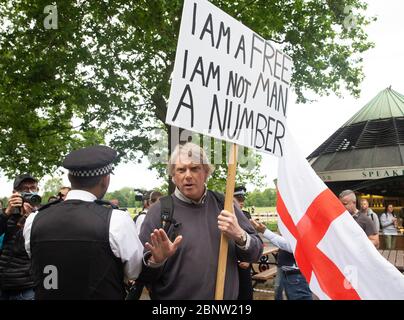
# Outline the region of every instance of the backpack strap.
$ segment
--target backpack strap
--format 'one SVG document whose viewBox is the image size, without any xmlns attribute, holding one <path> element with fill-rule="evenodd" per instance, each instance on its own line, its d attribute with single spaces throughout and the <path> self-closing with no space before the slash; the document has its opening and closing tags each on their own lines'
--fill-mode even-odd
<svg viewBox="0 0 404 320">
<path fill-rule="evenodd" d="M 173 199 L 171 195 L 167 196 L 164 196 L 159 199 L 161 206 L 161 228 L 163 228 L 166 233 L 171 241 L 174 241 L 177 236 L 177 231 L 176 229 L 180 227 L 181 223 L 177 223 L 177 221 L 173 218 L 174 212 L 174 206 Z"/>
<path fill-rule="evenodd" d="M 143 211 L 139 212 L 134 218 L 133 221 L 136 223 L 140 215 L 144 215 L 147 214 Z"/>
<path fill-rule="evenodd" d="M 97 200 L 94 201 L 94 203 L 110 208 L 115 209 L 119 209 L 119 207 L 109 202 L 109 201 L 97 199 Z"/>
<path fill-rule="evenodd" d="M 170 240 L 172 241 L 176 238 L 175 232 L 173 232 L 174 226 L 178 225 L 173 218 L 174 210 L 174 206 L 172 198 L 170 194 L 169 196 L 164 196 L 159 199 L 161 207 L 160 215 L 161 219 L 160 227 L 164 229 Z M 161 268 L 156 268 L 156 269 L 144 266 L 142 271 L 136 281 L 135 285 L 130 289 L 131 293 L 130 299 L 137 300 L 139 299 L 142 292 L 144 285 L 149 287 L 161 276 L 162 270 Z"/>
<path fill-rule="evenodd" d="M 160 212 L 161 218 L 161 227 L 167 232 L 172 222 L 173 212 L 174 210 L 173 201 L 170 195 L 169 196 L 165 196 L 160 198 L 159 200 L 161 204 L 161 214 Z"/>
<path fill-rule="evenodd" d="M 384 212 L 380 214 L 379 221 L 379 229 L 381 230 L 385 229 L 384 228 L 381 221 L 382 219 L 383 214 L 386 214 Z"/>
</svg>

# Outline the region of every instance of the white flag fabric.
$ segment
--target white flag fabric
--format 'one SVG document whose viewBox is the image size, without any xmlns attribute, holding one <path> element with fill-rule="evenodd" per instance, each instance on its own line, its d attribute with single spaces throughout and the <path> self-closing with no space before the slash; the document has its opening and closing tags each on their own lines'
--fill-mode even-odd
<svg viewBox="0 0 404 320">
<path fill-rule="evenodd" d="M 281 233 L 291 244 L 297 264 L 309 284 L 312 291 L 321 299 L 378 299 L 404 299 L 404 276 L 390 263 L 382 256 L 367 237 L 365 233 L 337 198 L 319 178 L 301 153 L 289 132 L 287 132 L 283 156 L 280 160 L 278 171 L 278 189 L 277 210 L 280 218 L 278 223 Z"/>
</svg>

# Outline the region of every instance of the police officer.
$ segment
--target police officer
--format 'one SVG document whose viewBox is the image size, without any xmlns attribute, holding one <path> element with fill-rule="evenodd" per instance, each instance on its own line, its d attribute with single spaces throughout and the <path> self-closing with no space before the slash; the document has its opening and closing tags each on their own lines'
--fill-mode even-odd
<svg viewBox="0 0 404 320">
<path fill-rule="evenodd" d="M 251 275 L 251 264 L 247 262 L 239 262 L 238 266 L 239 280 L 239 291 L 238 300 L 253 300 L 253 289 Z M 246 192 L 245 186 L 236 186 L 234 190 L 234 194 L 233 195 L 234 199 L 238 204 L 240 208 L 244 214 L 247 218 L 247 219 L 251 219 L 251 214 L 247 211 L 243 210 Z"/>
<path fill-rule="evenodd" d="M 234 198 L 237 202 L 238 203 L 240 208 L 244 214 L 248 219 L 251 219 L 251 216 L 249 212 L 245 210 L 243 210 L 246 193 L 246 187 L 244 186 L 236 186 L 234 190 L 234 195 L 233 193 Z"/>
<path fill-rule="evenodd" d="M 101 201 L 109 186 L 113 162 L 117 156 L 116 151 L 106 146 L 97 145 L 77 150 L 67 155 L 63 163 L 64 167 L 69 170 L 68 177 L 71 183 L 72 189 L 67 195 L 65 201 L 48 204 L 36 213 L 30 215 L 25 224 L 24 232 L 26 252 L 32 257 L 32 263 L 37 284 L 35 291 L 35 299 L 125 299 L 124 281 L 136 278 L 141 271 L 143 252 L 143 246 L 138 237 L 135 226 L 129 214 L 106 205 Z M 160 247 L 161 242 L 167 239 L 156 229 L 150 247 L 152 256 L 151 261 L 158 264 L 177 249 L 169 242 Z"/>
</svg>

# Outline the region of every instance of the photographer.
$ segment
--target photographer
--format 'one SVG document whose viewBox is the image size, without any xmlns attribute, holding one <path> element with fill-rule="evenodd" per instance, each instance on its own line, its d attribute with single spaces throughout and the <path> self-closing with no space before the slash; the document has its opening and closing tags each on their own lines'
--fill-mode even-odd
<svg viewBox="0 0 404 320">
<path fill-rule="evenodd" d="M 3 251 L 0 257 L 0 289 L 1 293 L 0 300 L 34 300 L 34 281 L 31 272 L 31 262 L 24 248 L 23 228 L 26 218 L 40 206 L 41 199 L 38 193 L 38 180 L 28 174 L 24 174 L 16 177 L 13 186 L 13 193 L 10 198 L 6 208 L 0 215 L 0 234 L 4 233 Z"/>
<path fill-rule="evenodd" d="M 139 235 L 140 233 L 141 227 L 143 222 L 145 218 L 145 216 L 150 207 L 158 201 L 162 195 L 163 194 L 158 191 L 153 191 L 153 190 L 145 192 L 141 199 L 143 202 L 143 208 L 141 212 L 133 219 L 136 225 L 137 230 Z"/>
<path fill-rule="evenodd" d="M 146 215 L 148 210 L 150 206 L 150 195 L 151 193 L 152 192 L 148 191 L 144 193 L 141 198 L 137 195 L 135 199 L 138 201 L 140 200 L 143 202 L 143 206 L 142 211 L 141 211 L 137 214 L 133 220 L 135 223 L 138 234 L 140 233 L 141 227 Z"/>
</svg>

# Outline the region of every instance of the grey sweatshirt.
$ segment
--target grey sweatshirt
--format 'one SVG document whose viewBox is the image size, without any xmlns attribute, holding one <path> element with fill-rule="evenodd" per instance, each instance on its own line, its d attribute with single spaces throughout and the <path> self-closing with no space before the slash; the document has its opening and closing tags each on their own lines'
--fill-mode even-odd
<svg viewBox="0 0 404 320">
<path fill-rule="evenodd" d="M 217 216 L 221 212 L 212 193 L 207 193 L 206 201 L 200 204 L 191 204 L 180 200 L 174 196 L 174 211 L 173 218 L 179 223 L 178 234 L 184 237 L 176 253 L 170 257 L 162 268 L 162 274 L 157 282 L 152 286 L 152 299 L 193 299 L 214 300 L 220 240 L 220 233 Z M 239 208 L 235 208 L 239 226 L 246 231 L 251 238 L 248 250 L 238 248 L 233 240 L 229 240 L 227 265 L 224 295 L 224 299 L 237 299 L 239 287 L 237 261 L 257 262 L 262 254 L 263 243 L 248 220 Z M 161 226 L 160 201 L 150 208 L 144 220 L 140 234 L 140 239 L 143 244 L 149 241 L 151 232 Z"/>
</svg>

